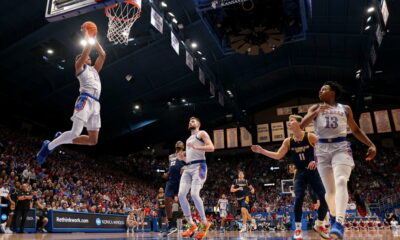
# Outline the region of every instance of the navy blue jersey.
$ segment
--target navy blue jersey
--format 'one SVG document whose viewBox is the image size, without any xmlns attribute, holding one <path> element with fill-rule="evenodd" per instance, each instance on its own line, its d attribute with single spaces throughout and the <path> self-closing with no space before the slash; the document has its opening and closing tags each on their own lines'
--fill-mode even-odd
<svg viewBox="0 0 400 240">
<path fill-rule="evenodd" d="M 168 173 L 169 177 L 169 181 L 172 181 L 179 182 L 181 177 L 181 169 L 185 164 L 185 162 L 180 160 L 178 160 L 178 157 L 176 153 L 169 155 L 169 169 Z"/>
<path fill-rule="evenodd" d="M 297 169 L 306 169 L 311 161 L 314 161 L 314 148 L 312 144 L 310 142 L 308 138 L 309 137 L 307 132 L 305 132 L 304 135 L 303 139 L 299 142 L 295 141 L 293 137 L 290 138 L 290 145 L 289 147 L 292 159 L 293 164 L 295 165 Z"/>
</svg>

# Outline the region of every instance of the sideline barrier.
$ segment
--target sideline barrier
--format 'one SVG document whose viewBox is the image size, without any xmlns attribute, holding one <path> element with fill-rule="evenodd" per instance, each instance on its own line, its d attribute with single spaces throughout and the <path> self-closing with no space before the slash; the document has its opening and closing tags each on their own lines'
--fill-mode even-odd
<svg viewBox="0 0 400 240">
<path fill-rule="evenodd" d="M 50 232 L 122 232 L 126 231 L 126 221 L 127 215 L 116 215 L 106 214 L 92 213 L 72 212 L 66 211 L 50 210 L 48 213 L 49 222 L 46 229 Z M 152 219 L 145 218 L 144 231 L 151 231 Z"/>
<path fill-rule="evenodd" d="M 36 220 L 35 222 L 36 214 L 36 209 L 32 208 L 28 211 L 27 218 L 24 227 L 24 231 L 29 233 L 33 233 L 36 232 Z M 4 211 L 5 208 L 7 208 L 7 205 L 1 203 L 0 208 L 1 223 L 3 223 L 7 221 L 9 216 L 8 217 L 8 212 Z M 19 230 L 18 228 L 17 230 Z"/>
</svg>

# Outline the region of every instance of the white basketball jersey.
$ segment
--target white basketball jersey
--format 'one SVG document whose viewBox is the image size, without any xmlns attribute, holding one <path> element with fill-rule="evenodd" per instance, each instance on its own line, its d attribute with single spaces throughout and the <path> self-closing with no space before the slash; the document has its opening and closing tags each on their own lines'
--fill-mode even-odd
<svg viewBox="0 0 400 240">
<path fill-rule="evenodd" d="M 341 137 L 347 137 L 347 112 L 344 105 L 337 103 L 336 106 L 329 109 L 324 112 L 318 114 L 318 115 L 314 120 L 314 130 L 316 135 L 321 139 L 325 139 Z"/>
<path fill-rule="evenodd" d="M 222 199 L 222 198 L 218 200 L 218 204 L 220 208 L 220 210 L 226 210 L 227 208 L 228 200 L 226 199 Z"/>
<path fill-rule="evenodd" d="M 200 160 L 205 160 L 205 151 L 199 150 L 194 149 L 188 146 L 188 143 L 193 143 L 193 145 L 199 146 L 203 146 L 205 145 L 203 141 L 199 138 L 198 137 L 198 133 L 194 133 L 196 134 L 193 134 L 187 139 L 186 144 L 186 162 L 189 163 L 193 161 Z"/>
<path fill-rule="evenodd" d="M 101 97 L 100 96 L 101 90 L 101 84 L 98 72 L 97 71 L 94 67 L 85 64 L 84 66 L 84 70 L 77 75 L 77 77 L 80 83 L 80 90 L 79 88 L 80 94 L 84 92 L 89 94 L 97 98 Z"/>
</svg>

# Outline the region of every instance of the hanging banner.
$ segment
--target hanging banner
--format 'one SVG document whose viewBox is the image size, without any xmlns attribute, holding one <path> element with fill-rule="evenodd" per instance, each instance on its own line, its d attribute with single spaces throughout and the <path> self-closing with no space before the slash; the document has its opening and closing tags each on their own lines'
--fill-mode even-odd
<svg viewBox="0 0 400 240">
<path fill-rule="evenodd" d="M 215 88 L 213 82 L 210 81 L 210 94 L 213 96 L 215 96 Z"/>
<path fill-rule="evenodd" d="M 161 33 L 163 33 L 163 19 L 157 12 L 153 7 L 151 10 L 151 24 Z"/>
<path fill-rule="evenodd" d="M 359 123 L 361 130 L 365 132 L 367 134 L 373 134 L 374 132 L 372 121 L 371 114 L 368 112 L 360 114 Z"/>
<path fill-rule="evenodd" d="M 284 115 L 283 112 L 283 108 L 277 108 L 277 115 L 279 116 Z"/>
<path fill-rule="evenodd" d="M 269 124 L 267 123 L 265 124 L 261 124 L 257 125 L 257 142 L 260 143 L 270 142 Z"/>
<path fill-rule="evenodd" d="M 271 123 L 272 137 L 272 141 L 283 141 L 285 138 L 284 127 L 284 123 L 282 122 L 274 122 L 276 123 Z"/>
<path fill-rule="evenodd" d="M 311 122 L 305 129 L 306 132 L 314 133 L 314 122 Z"/>
<path fill-rule="evenodd" d="M 309 105 L 301 105 L 297 107 L 298 109 L 298 113 L 306 113 L 308 110 Z"/>
<path fill-rule="evenodd" d="M 241 145 L 243 147 L 247 147 L 252 145 L 252 137 L 249 131 L 244 127 L 240 127 L 240 131 Z"/>
<path fill-rule="evenodd" d="M 177 54 L 178 56 L 179 54 L 179 41 L 173 32 L 172 30 L 171 32 L 171 45 L 173 49 L 174 49 Z"/>
<path fill-rule="evenodd" d="M 222 129 L 220 130 L 215 130 L 213 131 L 214 141 L 213 141 L 215 149 L 223 149 L 225 148 L 224 135 L 224 130 Z"/>
<path fill-rule="evenodd" d="M 227 133 L 227 148 L 234 148 L 238 147 L 238 141 L 237 128 L 228 128 L 230 129 L 226 129 Z"/>
<path fill-rule="evenodd" d="M 377 130 L 378 133 L 385 133 L 393 131 L 391 129 L 391 128 L 388 115 L 388 111 L 387 110 L 384 110 L 380 111 L 375 111 L 374 113 Z"/>
<path fill-rule="evenodd" d="M 400 109 L 393 109 L 392 111 L 391 109 L 394 124 L 395 128 L 396 131 L 400 131 Z"/>
<path fill-rule="evenodd" d="M 199 79 L 202 84 L 205 85 L 205 74 L 201 68 L 199 68 Z"/>
<path fill-rule="evenodd" d="M 193 58 L 189 52 L 187 50 L 186 52 L 186 65 L 193 71 L 194 68 L 193 63 Z"/>
<path fill-rule="evenodd" d="M 389 15 L 388 8 L 386 2 L 386 0 L 383 0 L 381 8 L 382 17 L 384 21 L 385 26 L 386 26 L 388 19 Z"/>
<path fill-rule="evenodd" d="M 292 129 L 291 131 L 289 128 L 289 121 L 286 121 L 287 135 L 288 137 L 292 137 L 293 135 Z"/>
<path fill-rule="evenodd" d="M 221 106 L 224 106 L 224 97 L 222 93 L 218 93 L 219 98 L 218 99 Z"/>
</svg>

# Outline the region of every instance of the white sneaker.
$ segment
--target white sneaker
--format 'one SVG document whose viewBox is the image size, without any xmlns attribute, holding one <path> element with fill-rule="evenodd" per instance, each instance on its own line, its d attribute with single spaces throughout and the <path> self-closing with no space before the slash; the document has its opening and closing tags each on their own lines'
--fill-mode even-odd
<svg viewBox="0 0 400 240">
<path fill-rule="evenodd" d="M 129 233 L 129 227 L 126 232 Z"/>
<path fill-rule="evenodd" d="M 241 233 L 246 232 L 247 231 L 247 227 L 246 224 L 243 224 L 243 225 L 240 231 L 238 232 Z"/>
<path fill-rule="evenodd" d="M 13 234 L 13 231 L 10 230 L 10 228 L 7 228 L 5 231 L 6 234 Z"/>
<path fill-rule="evenodd" d="M 302 231 L 303 230 L 297 229 L 294 234 L 293 239 L 299 240 L 303 240 Z"/>
<path fill-rule="evenodd" d="M 1 233 L 2 232 L 6 233 L 5 232 L 5 230 L 6 222 L 2 224 L 0 224 Z"/>
</svg>

